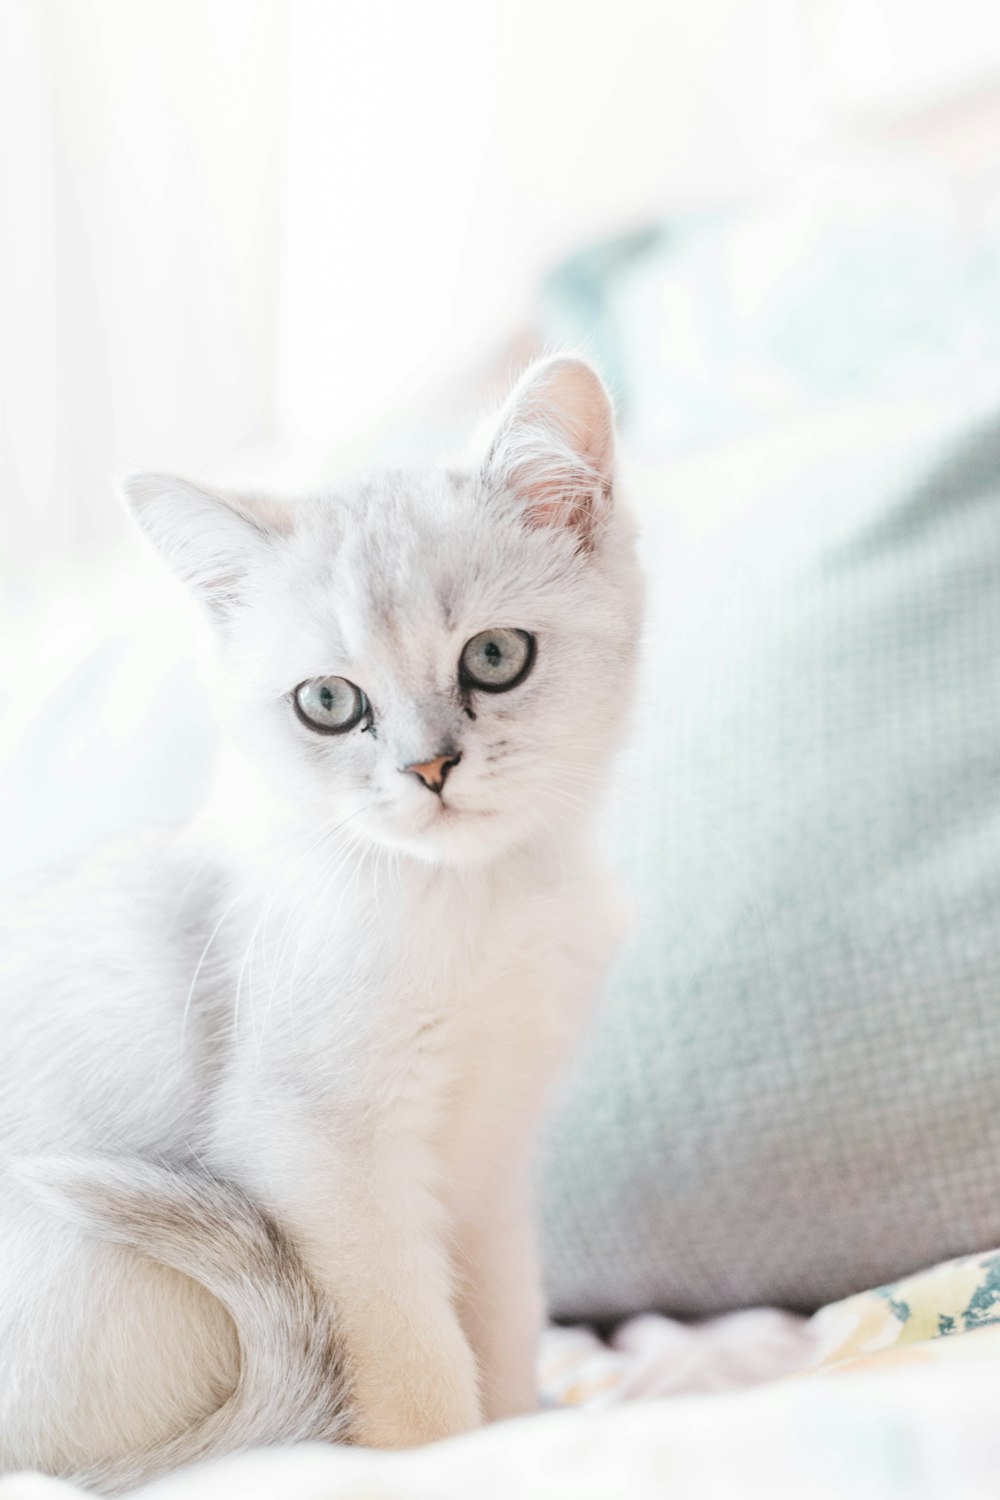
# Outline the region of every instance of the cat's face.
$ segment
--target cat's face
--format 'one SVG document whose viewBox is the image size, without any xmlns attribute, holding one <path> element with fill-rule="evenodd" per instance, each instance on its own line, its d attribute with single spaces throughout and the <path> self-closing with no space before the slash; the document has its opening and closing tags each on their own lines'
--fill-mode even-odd
<svg viewBox="0 0 1000 1500">
<path fill-rule="evenodd" d="M 323 498 L 288 507 L 228 510 L 225 543 L 197 542 L 202 587 L 213 587 L 225 621 L 224 675 L 228 734 L 264 765 L 276 794 L 314 827 L 449 865 L 479 862 L 537 834 L 579 821 L 593 802 L 629 707 L 638 624 L 639 593 L 629 523 L 610 499 L 611 421 L 603 390 L 586 366 L 559 360 L 533 371 L 514 395 L 487 464 L 474 471 L 384 472 Z M 233 566 L 234 524 L 247 532 L 248 560 Z"/>
</svg>

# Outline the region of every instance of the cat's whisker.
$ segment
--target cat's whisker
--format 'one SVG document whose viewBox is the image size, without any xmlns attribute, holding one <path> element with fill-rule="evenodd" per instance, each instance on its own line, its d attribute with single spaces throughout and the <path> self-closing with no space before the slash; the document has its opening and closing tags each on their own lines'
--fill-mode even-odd
<svg viewBox="0 0 1000 1500">
<path fill-rule="evenodd" d="M 210 950 L 228 917 L 242 900 L 246 899 L 245 893 L 240 891 L 224 909 L 214 926 L 201 952 L 195 967 L 182 1010 L 180 1033 L 180 1045 L 182 1053 L 185 1044 L 186 1028 L 190 1010 L 199 979 Z"/>
<path fill-rule="evenodd" d="M 339 813 L 332 813 L 305 852 L 304 858 L 308 860 L 329 840 L 334 837 L 355 818 L 368 809 L 360 807 L 346 818 L 339 818 Z M 292 905 L 286 916 L 285 923 L 275 948 L 270 975 L 270 986 L 268 1008 L 273 994 L 275 971 L 279 976 L 287 936 L 302 905 L 301 895 Z M 324 859 L 324 869 L 328 866 L 330 855 Z M 335 816 L 339 820 L 334 823 Z M 335 851 L 340 847 L 335 845 Z"/>
<path fill-rule="evenodd" d="M 243 981 L 248 962 L 252 964 L 251 955 L 259 933 L 288 871 L 311 842 L 316 841 L 316 830 L 311 829 L 300 839 L 294 842 L 267 889 L 267 893 L 262 901 L 239 967 L 234 998 L 233 1023 L 234 1034 L 238 1034 L 240 1003 Z M 253 1027 L 253 1009 L 251 996 L 251 1027 Z"/>
<path fill-rule="evenodd" d="M 310 905 L 319 904 L 325 897 L 326 892 L 342 870 L 353 857 L 361 845 L 360 839 L 354 834 L 348 836 L 345 846 L 337 851 L 339 858 L 331 858 L 319 880 L 301 904 L 308 900 Z M 295 987 L 300 959 L 309 929 L 307 923 L 303 923 L 288 979 L 288 1009 L 295 1014 Z M 347 894 L 345 890 L 337 907 L 327 917 L 330 927 L 335 926 Z"/>
<path fill-rule="evenodd" d="M 338 833 L 367 808 L 362 807 L 334 824 L 333 819 L 340 814 L 333 813 L 318 834 L 312 829 L 308 837 L 295 846 L 272 885 L 253 932 L 244 960 L 250 955 L 250 971 L 248 975 L 248 987 L 250 994 L 251 1022 L 259 1059 L 263 1037 L 270 1014 L 274 990 L 273 967 L 268 992 L 268 1000 L 261 1032 L 256 1033 L 252 977 L 252 950 L 259 932 L 263 943 L 266 938 L 266 922 L 287 876 L 287 872 L 291 865 L 303 859 L 308 860 L 328 840 Z M 297 909 L 301 908 L 303 900 L 301 895 L 293 905 L 286 919 L 286 929 L 294 919 Z M 238 1019 L 242 965 L 241 976 L 238 980 L 234 1014 L 234 1026 Z M 334 853 L 327 859 L 333 859 L 340 850 L 334 845 Z"/>
</svg>

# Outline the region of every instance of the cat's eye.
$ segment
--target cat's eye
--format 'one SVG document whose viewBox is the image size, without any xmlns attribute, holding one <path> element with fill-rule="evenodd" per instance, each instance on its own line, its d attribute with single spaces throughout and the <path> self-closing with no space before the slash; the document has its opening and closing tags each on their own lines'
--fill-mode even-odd
<svg viewBox="0 0 1000 1500">
<path fill-rule="evenodd" d="M 534 662 L 535 650 L 535 638 L 526 631 L 512 628 L 496 628 L 478 633 L 467 642 L 461 653 L 459 670 L 461 685 L 489 692 L 504 692 L 518 685 L 528 674 Z"/>
<path fill-rule="evenodd" d="M 356 685 L 341 677 L 329 676 L 311 679 L 302 683 L 295 689 L 293 701 L 296 713 L 302 722 L 315 731 L 330 734 L 342 734 L 356 727 L 371 711 L 365 695 Z"/>
</svg>

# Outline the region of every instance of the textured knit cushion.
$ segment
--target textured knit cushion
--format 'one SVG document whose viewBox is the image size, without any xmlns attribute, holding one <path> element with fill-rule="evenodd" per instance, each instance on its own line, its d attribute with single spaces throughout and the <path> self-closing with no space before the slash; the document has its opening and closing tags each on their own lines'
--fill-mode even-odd
<svg viewBox="0 0 1000 1500">
<path fill-rule="evenodd" d="M 951 1256 L 1000 1244 L 1000 379 L 959 414 L 965 393 L 902 404 L 862 402 L 815 427 L 671 464 L 640 480 L 653 611 L 638 730 L 613 821 L 612 842 L 640 910 L 636 929 L 550 1134 L 543 1194 L 546 1256 L 552 1300 L 561 1314 L 598 1316 L 651 1307 L 696 1315 L 766 1301 L 807 1309 Z"/>
</svg>

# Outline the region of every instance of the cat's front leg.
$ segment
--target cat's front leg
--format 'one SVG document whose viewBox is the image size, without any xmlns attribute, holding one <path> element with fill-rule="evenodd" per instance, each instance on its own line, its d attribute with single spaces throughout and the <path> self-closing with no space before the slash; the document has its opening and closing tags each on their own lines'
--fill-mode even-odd
<svg viewBox="0 0 1000 1500">
<path fill-rule="evenodd" d="M 461 1267 L 460 1316 L 479 1366 L 483 1413 L 488 1422 L 529 1414 L 537 1409 L 537 1354 L 544 1318 L 544 1304 L 529 1189 L 526 1172 L 524 1179 L 501 1186 L 495 1183 L 479 1211 L 461 1227 L 456 1242 L 456 1263 Z"/>
<path fill-rule="evenodd" d="M 574 935 L 572 946 L 550 940 L 560 929 L 553 916 L 546 944 L 524 940 L 525 963 L 520 971 L 507 962 L 501 984 L 487 992 L 467 1018 L 466 1058 L 472 1062 L 453 1093 L 451 1116 L 444 1151 L 457 1266 L 462 1273 L 461 1318 L 479 1363 L 484 1413 L 490 1421 L 535 1411 L 538 1344 L 544 1321 L 544 1302 L 536 1241 L 532 1162 L 535 1141 L 551 1087 L 590 1011 L 618 926 L 601 880 L 599 904 L 587 886 L 566 894 L 566 930 Z"/>
<path fill-rule="evenodd" d="M 476 1362 L 456 1312 L 454 1280 L 440 1207 L 430 1190 L 421 1152 L 410 1142 L 387 1148 L 384 1141 L 377 1150 L 352 1146 L 337 1163 L 301 1178 L 294 1193 L 275 1191 L 274 1178 L 265 1190 L 279 1218 L 300 1248 L 313 1275 L 331 1301 L 342 1343 L 353 1412 L 351 1438 L 365 1446 L 405 1449 L 476 1428 L 482 1421 Z"/>
<path fill-rule="evenodd" d="M 480 1072 L 457 1105 L 446 1154 L 454 1261 L 459 1278 L 458 1311 L 478 1364 L 484 1416 L 489 1422 L 527 1414 L 537 1409 L 536 1373 L 538 1345 L 545 1315 L 534 1222 L 531 1161 L 534 1124 L 540 1112 L 541 1077 L 547 1070 L 541 1067 L 533 1080 L 494 1042 L 492 1078 Z M 510 1083 L 514 1077 L 518 1082 L 512 1095 Z M 540 1048 L 531 1054 L 537 1063 Z"/>
<path fill-rule="evenodd" d="M 368 1233 L 354 1237 L 342 1262 L 335 1243 L 334 1255 L 338 1263 L 324 1272 L 344 1339 L 354 1411 L 351 1434 L 359 1444 L 381 1448 L 405 1448 L 435 1441 L 476 1428 L 482 1422 L 476 1362 L 455 1309 L 450 1273 L 439 1242 L 424 1237 L 412 1220 L 409 1235 L 403 1224 L 374 1213 L 368 1219 Z"/>
</svg>

